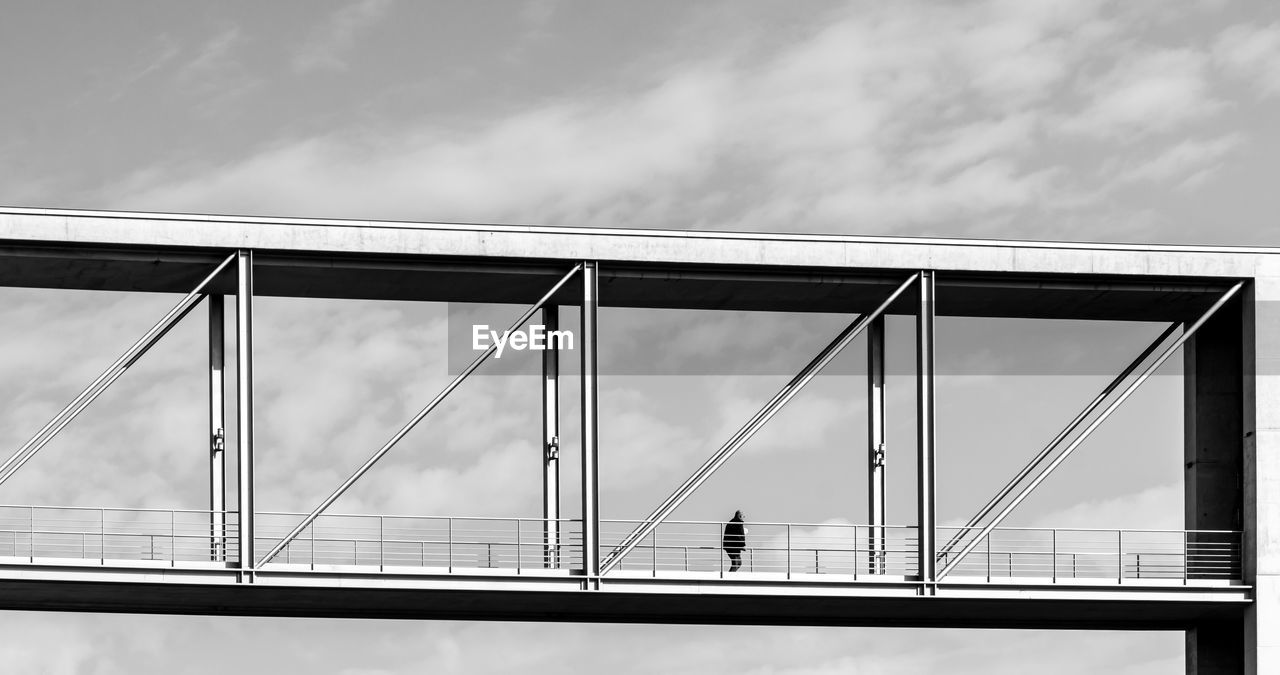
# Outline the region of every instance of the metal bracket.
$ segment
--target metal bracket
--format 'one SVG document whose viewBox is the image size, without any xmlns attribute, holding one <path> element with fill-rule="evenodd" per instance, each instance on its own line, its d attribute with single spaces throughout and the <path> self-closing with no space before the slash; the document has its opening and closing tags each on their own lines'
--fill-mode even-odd
<svg viewBox="0 0 1280 675">
<path fill-rule="evenodd" d="M 214 453 L 225 451 L 225 432 L 224 428 L 218 428 L 212 436 L 211 443 L 211 448 Z"/>
<path fill-rule="evenodd" d="M 547 443 L 546 450 L 546 459 L 551 460 L 557 460 L 560 447 L 558 436 L 553 436 L 551 440 Z"/>
<path fill-rule="evenodd" d="M 885 465 L 885 443 L 879 443 L 873 454 L 873 466 L 877 468 L 883 468 Z"/>
</svg>

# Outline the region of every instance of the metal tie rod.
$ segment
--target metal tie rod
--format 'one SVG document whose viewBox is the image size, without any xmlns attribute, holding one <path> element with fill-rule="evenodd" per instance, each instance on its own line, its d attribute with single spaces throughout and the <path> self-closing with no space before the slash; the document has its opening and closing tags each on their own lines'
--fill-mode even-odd
<svg viewBox="0 0 1280 675">
<path fill-rule="evenodd" d="M 1121 394 L 1118 398 L 1104 409 L 1102 413 L 1007 506 L 966 545 L 962 550 L 942 571 L 937 577 L 941 579 L 979 545 L 982 540 L 994 529 L 1042 482 L 1080 445 L 1139 387 L 1179 348 L 1187 341 L 1224 305 L 1241 290 L 1245 282 L 1238 282 L 1219 298 L 1199 319 L 1186 329 L 1180 337 L 1160 354 Z"/>
<path fill-rule="evenodd" d="M 1017 485 L 1035 470 L 1052 452 L 1063 441 L 1090 415 L 1162 344 L 1178 329 L 1180 323 L 1173 323 L 1157 338 L 1113 380 L 1061 431 L 1002 489 L 936 554 L 939 559 L 949 554 L 951 550 L 1007 497 Z"/>
<path fill-rule="evenodd" d="M 204 296 L 203 290 L 237 257 L 234 253 L 218 266 L 85 389 L 0 466 L 0 486 L 6 481 L 45 445 L 113 383 L 171 329 L 189 313 Z"/>
<path fill-rule="evenodd" d="M 847 327 L 758 411 L 689 478 L 615 548 L 601 570 L 604 575 L 616 565 L 663 521 L 791 399 L 875 319 L 882 315 L 897 298 L 919 279 L 920 275 L 916 273 L 906 280 L 873 311 L 859 317 Z"/>
<path fill-rule="evenodd" d="M 318 506 L 311 512 L 262 558 L 256 565 L 266 564 L 276 556 L 304 530 L 316 520 L 321 513 L 340 497 L 452 392 L 496 350 L 497 344 L 493 343 L 481 354 L 379 449 L 358 469 Z M 578 263 L 533 305 L 510 325 L 507 331 L 515 331 L 537 312 L 576 274 L 582 269 L 582 264 Z"/>
</svg>

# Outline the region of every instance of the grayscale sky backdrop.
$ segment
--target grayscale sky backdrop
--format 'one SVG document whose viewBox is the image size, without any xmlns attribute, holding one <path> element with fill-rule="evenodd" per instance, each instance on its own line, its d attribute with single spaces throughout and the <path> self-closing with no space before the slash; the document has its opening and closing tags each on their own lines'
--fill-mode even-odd
<svg viewBox="0 0 1280 675">
<path fill-rule="evenodd" d="M 399 0 L 233 2 L 0 0 L 0 205 L 506 223 L 1150 242 L 1279 245 L 1280 4 L 1255 0 L 999 0 L 869 2 L 651 1 L 436 2 Z M 47 673 L 300 672 L 359 674 L 605 671 L 620 673 L 1181 673 L 1181 634 L 570 625 L 119 616 L 0 612 L 0 660 L 6 671 Z M 446 381 L 447 314 L 443 306 L 263 299 L 256 305 L 261 508 L 308 511 Z M 602 469 L 604 517 L 641 518 L 848 319 L 604 311 L 602 358 L 617 368 L 603 383 Z M 943 321 L 940 325 L 940 519 L 961 522 L 1161 329 L 1153 325 Z M 193 316 L 6 485 L 0 503 L 202 509 L 204 505 L 204 326 Z M 527 516 L 539 514 L 538 391 L 530 360 L 526 374 L 475 378 L 334 508 L 347 512 Z M 820 378 L 675 516 L 720 521 L 740 507 L 758 521 L 864 522 L 862 384 L 856 347 L 843 366 Z M 0 296 L 0 449 L 18 446 L 175 301 L 171 297 L 2 289 Z M 1176 358 L 1019 510 L 1012 523 L 1049 526 L 1180 527 L 1181 395 Z M 890 380 L 890 522 L 913 522 L 912 388 L 902 368 Z M 890 321 L 890 364 L 910 358 L 911 322 Z M 490 324 L 504 324 L 518 307 L 472 308 Z M 567 451 L 565 509 L 576 510 L 573 452 Z M 653 354 L 662 356 L 662 374 L 644 374 Z M 707 374 L 675 376 L 689 363 Z"/>
</svg>

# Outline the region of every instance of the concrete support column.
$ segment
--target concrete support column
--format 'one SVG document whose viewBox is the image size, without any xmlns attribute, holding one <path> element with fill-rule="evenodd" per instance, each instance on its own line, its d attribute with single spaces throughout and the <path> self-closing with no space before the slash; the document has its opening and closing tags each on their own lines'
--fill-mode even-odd
<svg viewBox="0 0 1280 675">
<path fill-rule="evenodd" d="M 558 343 L 549 340 L 547 347 L 542 353 L 543 383 L 543 468 L 544 567 L 555 568 L 559 566 L 560 529 L 559 486 L 560 417 L 559 406 L 559 362 Z M 558 306 L 547 306 L 542 311 L 542 319 L 546 331 L 549 336 L 559 329 Z"/>
<path fill-rule="evenodd" d="M 1245 337 L 1242 308 L 1248 299 L 1239 299 L 1227 304 L 1184 345 L 1184 526 L 1189 530 L 1238 530 L 1243 528 L 1242 482 L 1246 410 L 1245 393 Z M 1242 619 L 1221 619 L 1194 626 L 1186 632 L 1186 670 L 1195 675 L 1237 675 L 1245 671 L 1244 626 Z M 1208 570 L 1196 567 L 1204 560 L 1196 555 L 1198 547 L 1226 544 L 1231 540 L 1223 535 L 1189 533 L 1187 537 L 1189 562 L 1188 577 L 1192 579 Z"/>
<path fill-rule="evenodd" d="M 583 554 L 584 570 L 589 585 L 596 583 L 601 567 L 599 531 L 598 474 L 598 418 L 597 349 L 598 262 L 586 261 L 582 271 L 583 294 L 582 299 L 579 344 L 581 356 L 581 413 L 582 455 L 581 463 L 582 483 Z"/>
<path fill-rule="evenodd" d="M 1183 346 L 1184 370 L 1184 526 L 1191 530 L 1235 530 L 1242 528 L 1242 446 L 1244 435 L 1243 366 L 1243 335 L 1241 325 L 1241 301 L 1234 300 L 1225 306 Z"/>
<path fill-rule="evenodd" d="M 1280 674 L 1280 261 L 1266 260 L 1264 270 L 1246 290 L 1244 309 L 1245 418 L 1243 448 L 1243 478 L 1244 580 L 1254 588 L 1255 601 L 1245 612 L 1243 624 L 1244 672 L 1248 675 Z"/>
<path fill-rule="evenodd" d="M 1191 528 L 1242 529 L 1243 581 L 1254 589 L 1254 602 L 1237 616 L 1206 622 L 1186 631 L 1186 673 L 1197 675 L 1280 673 L 1280 262 L 1263 261 L 1259 276 L 1245 288 L 1240 301 L 1229 304 L 1186 345 L 1186 474 L 1185 481 L 1186 527 Z"/>
</svg>

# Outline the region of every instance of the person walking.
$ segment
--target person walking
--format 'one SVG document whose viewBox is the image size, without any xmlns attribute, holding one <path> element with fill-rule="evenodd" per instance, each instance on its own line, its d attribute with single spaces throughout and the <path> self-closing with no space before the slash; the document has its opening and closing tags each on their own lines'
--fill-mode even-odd
<svg viewBox="0 0 1280 675">
<path fill-rule="evenodd" d="M 730 521 L 725 524 L 722 540 L 722 545 L 731 562 L 729 572 L 735 572 L 741 567 L 742 553 L 745 548 L 747 529 L 745 525 L 742 511 L 738 509 Z"/>
</svg>

